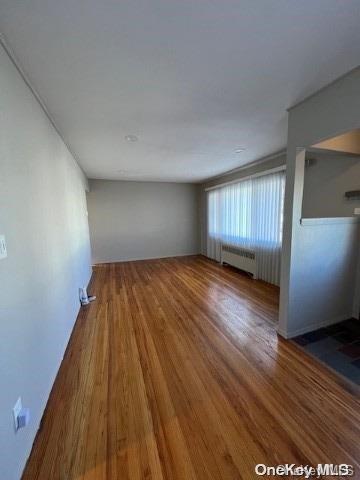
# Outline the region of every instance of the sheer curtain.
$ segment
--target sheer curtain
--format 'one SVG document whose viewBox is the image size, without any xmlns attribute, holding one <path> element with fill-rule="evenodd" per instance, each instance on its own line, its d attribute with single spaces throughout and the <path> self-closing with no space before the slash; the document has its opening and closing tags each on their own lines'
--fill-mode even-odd
<svg viewBox="0 0 360 480">
<path fill-rule="evenodd" d="M 253 249 L 256 253 L 257 263 L 257 277 L 264 280 L 278 285 L 280 281 L 280 265 L 283 218 L 283 210 L 285 183 L 285 175 L 284 171 L 274 173 L 252 178 L 207 191 L 208 228 L 207 235 L 207 255 L 220 262 L 221 252 L 222 243 Z"/>
</svg>

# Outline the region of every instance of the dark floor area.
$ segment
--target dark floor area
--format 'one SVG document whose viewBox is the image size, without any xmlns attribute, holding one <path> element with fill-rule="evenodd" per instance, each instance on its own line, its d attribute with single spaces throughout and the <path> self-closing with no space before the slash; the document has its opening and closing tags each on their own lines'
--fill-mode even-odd
<svg viewBox="0 0 360 480">
<path fill-rule="evenodd" d="M 292 339 L 305 350 L 342 375 L 356 384 L 360 385 L 360 321 L 356 319 L 350 319 L 340 323 L 299 336 Z"/>
</svg>

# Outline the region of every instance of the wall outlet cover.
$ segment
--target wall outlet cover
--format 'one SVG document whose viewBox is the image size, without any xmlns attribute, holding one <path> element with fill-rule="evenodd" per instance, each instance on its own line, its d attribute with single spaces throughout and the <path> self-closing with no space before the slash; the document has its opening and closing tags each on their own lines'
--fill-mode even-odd
<svg viewBox="0 0 360 480">
<path fill-rule="evenodd" d="M 20 396 L 13 407 L 13 411 L 14 423 L 15 431 L 17 431 L 19 427 L 18 424 L 18 417 L 22 409 L 22 401 Z"/>
</svg>

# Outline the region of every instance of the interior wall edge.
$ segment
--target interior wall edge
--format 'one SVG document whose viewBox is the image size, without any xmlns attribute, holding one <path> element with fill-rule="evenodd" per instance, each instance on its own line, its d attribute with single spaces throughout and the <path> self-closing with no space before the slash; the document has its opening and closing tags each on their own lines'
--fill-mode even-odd
<svg viewBox="0 0 360 480">
<path fill-rule="evenodd" d="M 310 280 L 314 277 L 312 264 L 305 276 L 298 275 L 304 261 L 301 256 L 304 249 L 306 237 L 306 230 L 300 224 L 302 202 L 303 182 L 304 175 L 299 163 L 299 158 L 301 151 L 321 141 L 354 129 L 359 128 L 359 115 L 358 111 L 360 88 L 360 68 L 355 68 L 289 111 L 288 120 L 288 147 L 286 188 L 284 218 L 284 229 L 282 259 L 282 275 L 280 301 L 280 322 L 282 329 L 288 332 L 293 332 L 300 328 L 313 323 L 308 316 L 300 315 L 304 307 L 304 299 L 306 299 L 308 311 L 316 311 L 317 316 L 327 316 L 326 311 L 330 308 L 330 304 L 322 302 L 322 296 L 314 289 L 310 292 L 310 296 L 306 296 Z M 331 300 L 331 307 L 335 310 L 344 299 L 330 295 L 332 278 L 329 274 L 328 281 L 322 287 L 323 295 L 328 293 Z M 348 275 L 345 281 L 338 275 L 338 288 L 343 287 L 348 280 Z M 306 243 L 307 251 L 313 251 L 313 244 Z M 326 276 L 326 270 L 322 269 L 321 273 L 324 283 Z M 343 268 L 346 273 L 349 266 L 343 260 Z M 334 249 L 330 251 L 332 259 L 337 253 Z M 328 258 L 327 265 L 332 265 Z M 346 294 L 344 294 L 345 300 L 348 301 Z M 319 249 L 319 242 L 315 242 Z"/>
<path fill-rule="evenodd" d="M 286 330 L 278 326 L 277 331 L 281 336 L 287 339 L 295 338 L 297 336 L 301 335 L 317 330 L 321 328 L 329 327 L 330 326 L 349 319 L 352 318 L 352 310 L 337 316 L 333 318 L 330 318 L 321 322 L 313 323 L 304 327 L 289 331 Z"/>
<path fill-rule="evenodd" d="M 51 385 L 49 392 L 43 406 L 40 418 L 37 423 L 36 432 L 29 452 L 26 461 L 22 470 L 22 475 L 26 469 L 28 462 L 32 452 L 32 450 L 37 438 L 45 412 L 47 408 L 50 397 L 53 390 L 54 385 L 65 356 L 75 327 L 76 321 L 80 313 L 81 307 L 80 302 L 76 314 L 75 320 L 72 328 L 68 335 L 68 337 L 65 341 L 65 345 L 62 349 L 63 353 L 56 368 L 52 378 Z M 91 271 L 89 279 L 85 286 L 88 287 L 91 281 L 94 272 Z"/>
<path fill-rule="evenodd" d="M 79 161 L 76 154 L 65 139 L 48 109 L 46 104 L 38 92 L 33 85 L 29 77 L 21 65 L 4 34 L 0 31 L 0 44 L 3 49 L 9 58 L 36 100 L 51 124 L 59 137 L 66 147 L 72 158 L 76 166 L 79 170 L 83 178 L 84 187 L 87 192 L 89 189 L 89 185 L 88 178 Z"/>
<path fill-rule="evenodd" d="M 86 213 L 86 178 L 31 89 L 4 48 L 0 48 L 0 101 L 1 105 L 0 126 L 0 195 L 1 199 L 0 218 L 1 233 L 6 237 L 7 257 L 0 261 L 0 275 L 2 290 L 0 305 L 0 336 L 2 340 L 0 358 L 0 385 L 6 385 L 0 396 L 0 449 L 2 457 L 0 477 L 9 480 L 19 479 L 31 450 L 40 422 L 79 310 L 78 288 L 86 285 L 91 277 L 89 231 Z M 26 428 L 15 432 L 12 408 L 20 396 L 23 406 L 30 409 L 30 421 Z"/>
</svg>

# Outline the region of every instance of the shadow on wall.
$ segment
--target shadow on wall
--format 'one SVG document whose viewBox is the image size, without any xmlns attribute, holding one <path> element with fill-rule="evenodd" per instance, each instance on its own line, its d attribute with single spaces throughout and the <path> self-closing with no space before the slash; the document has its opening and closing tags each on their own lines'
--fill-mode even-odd
<svg viewBox="0 0 360 480">
<path fill-rule="evenodd" d="M 332 152 L 310 152 L 306 153 L 304 184 L 303 200 L 302 205 L 302 217 L 310 218 L 343 217 L 350 217 L 354 215 L 355 208 L 360 207 L 360 197 L 348 198 L 344 195 L 347 191 L 360 189 L 360 157 Z"/>
<path fill-rule="evenodd" d="M 299 229 L 298 246 L 298 257 L 294 263 L 293 280 L 298 286 L 297 293 L 297 301 L 301 302 L 301 309 L 293 313 L 291 336 L 299 334 L 350 318 L 353 314 L 353 306 L 357 273 L 357 261 L 359 245 L 359 224 L 356 219 L 341 219 L 332 223 L 327 223 L 322 219 L 314 219 L 310 223 L 303 222 Z"/>
</svg>

